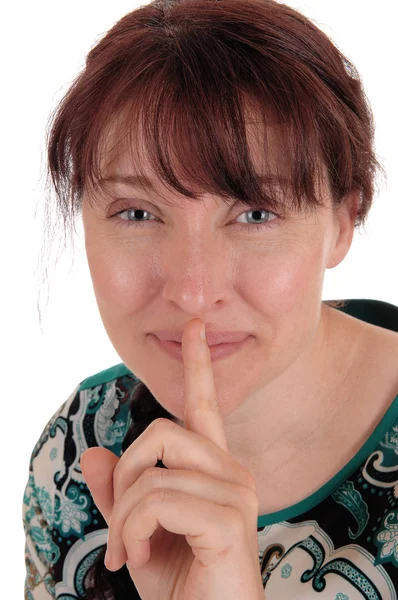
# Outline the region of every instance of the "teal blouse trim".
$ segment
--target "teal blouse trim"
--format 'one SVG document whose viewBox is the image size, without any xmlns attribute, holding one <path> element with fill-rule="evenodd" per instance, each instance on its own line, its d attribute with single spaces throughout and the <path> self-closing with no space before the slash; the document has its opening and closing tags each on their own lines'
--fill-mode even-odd
<svg viewBox="0 0 398 600">
<path fill-rule="evenodd" d="M 89 388 L 104 384 L 104 383 L 115 380 L 126 375 L 138 381 L 135 375 L 128 369 L 124 363 L 120 363 L 89 377 L 82 381 L 79 388 L 79 392 Z"/>
</svg>

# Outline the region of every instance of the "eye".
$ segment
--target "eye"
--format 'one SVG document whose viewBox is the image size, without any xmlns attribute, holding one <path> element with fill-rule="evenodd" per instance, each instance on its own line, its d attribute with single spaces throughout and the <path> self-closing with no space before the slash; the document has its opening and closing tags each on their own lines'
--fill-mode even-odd
<svg viewBox="0 0 398 600">
<path fill-rule="evenodd" d="M 237 218 L 238 219 L 242 217 L 247 218 L 243 216 L 249 213 L 249 223 L 236 222 L 235 226 L 240 230 L 256 230 L 273 227 L 279 224 L 280 216 L 265 209 L 253 209 L 242 212 Z M 142 208 L 126 206 L 108 218 L 114 218 L 118 217 L 117 222 L 118 225 L 130 227 L 143 227 L 147 221 L 159 220 L 151 213 Z M 123 213 L 128 213 L 128 218 L 120 218 Z M 135 213 L 135 221 L 130 219 L 132 213 Z M 262 223 L 257 222 L 262 220 L 266 221 Z M 274 218 L 270 218 L 270 214 L 274 216 Z M 149 219 L 148 215 L 154 217 Z"/>
<path fill-rule="evenodd" d="M 259 229 L 266 227 L 272 227 L 276 225 L 275 221 L 279 221 L 278 215 L 264 209 L 253 209 L 244 212 L 237 218 L 250 214 L 249 220 L 252 220 L 253 222 L 248 224 L 244 224 L 241 228 L 239 225 L 239 229 L 252 229 L 254 228 Z M 258 221 L 264 220 L 262 219 L 266 219 L 264 223 L 258 223 Z M 273 215 L 276 218 L 270 219 L 269 215 Z"/>
<path fill-rule="evenodd" d="M 143 227 L 146 220 L 146 215 L 154 215 L 143 209 L 129 206 L 124 208 L 112 215 L 110 215 L 110 218 L 118 217 L 124 213 L 130 213 L 127 219 L 121 218 L 117 219 L 117 224 L 124 226 Z M 136 221 L 130 221 L 129 218 L 134 211 L 136 214 L 135 218 L 139 220 Z M 153 220 L 152 218 L 147 220 Z"/>
</svg>

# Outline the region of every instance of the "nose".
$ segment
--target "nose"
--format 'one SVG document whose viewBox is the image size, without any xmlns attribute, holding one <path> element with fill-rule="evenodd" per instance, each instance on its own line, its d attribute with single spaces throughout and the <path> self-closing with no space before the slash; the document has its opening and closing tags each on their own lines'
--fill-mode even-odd
<svg viewBox="0 0 398 600">
<path fill-rule="evenodd" d="M 212 236 L 200 239 L 197 235 L 193 240 L 191 235 L 182 239 L 178 245 L 169 246 L 165 251 L 162 258 L 163 284 L 163 297 L 166 301 L 173 302 L 186 314 L 198 315 L 205 314 L 209 310 L 214 309 L 214 304 L 226 301 L 230 293 L 231 279 L 230 275 L 233 271 L 231 260 L 232 252 L 228 252 L 228 245 L 224 239 L 215 240 L 213 232 L 213 239 L 208 239 Z"/>
</svg>

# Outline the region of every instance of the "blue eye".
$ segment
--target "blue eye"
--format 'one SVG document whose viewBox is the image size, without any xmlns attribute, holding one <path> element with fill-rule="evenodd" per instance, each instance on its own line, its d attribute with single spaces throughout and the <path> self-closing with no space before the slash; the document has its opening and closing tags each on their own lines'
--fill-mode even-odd
<svg viewBox="0 0 398 600">
<path fill-rule="evenodd" d="M 116 217 L 124 213 L 130 213 L 135 212 L 139 214 L 135 217 L 139 219 L 136 221 L 131 221 L 128 219 L 118 219 L 118 225 L 127 226 L 135 226 L 142 227 L 144 222 L 145 222 L 144 215 L 153 215 L 147 211 L 143 209 L 139 208 L 128 207 L 124 208 L 110 217 Z"/>
<path fill-rule="evenodd" d="M 249 210 L 242 213 L 238 218 L 242 216 L 251 213 L 255 216 L 249 217 L 255 221 L 250 224 L 243 224 L 243 227 L 237 227 L 241 229 L 245 228 L 246 229 L 255 227 L 257 229 L 263 228 L 267 226 L 269 227 L 274 226 L 274 222 L 278 220 L 278 215 L 264 209 L 255 209 Z M 260 220 L 266 218 L 265 223 L 257 223 L 256 221 Z M 269 215 L 273 215 L 277 218 L 270 219 Z M 264 212 L 266 216 L 267 214 L 267 219 L 264 215 Z"/>
<path fill-rule="evenodd" d="M 253 209 L 251 210 L 245 211 L 238 216 L 239 219 L 244 214 L 252 213 L 253 216 L 248 218 L 254 220 L 254 222 L 247 224 L 237 224 L 238 229 L 243 230 L 256 229 L 256 230 L 273 227 L 279 224 L 280 216 L 264 209 Z M 159 220 L 151 213 L 139 207 L 126 206 L 117 212 L 109 217 L 110 218 L 118 217 L 124 213 L 137 213 L 135 218 L 139 220 L 133 221 L 129 220 L 129 218 L 125 219 L 119 218 L 116 220 L 118 225 L 130 227 L 143 227 L 146 221 Z M 151 215 L 155 219 L 146 219 L 145 215 Z M 265 219 L 265 223 L 258 223 L 255 221 Z M 270 218 L 270 214 L 274 216 L 274 218 Z"/>
</svg>

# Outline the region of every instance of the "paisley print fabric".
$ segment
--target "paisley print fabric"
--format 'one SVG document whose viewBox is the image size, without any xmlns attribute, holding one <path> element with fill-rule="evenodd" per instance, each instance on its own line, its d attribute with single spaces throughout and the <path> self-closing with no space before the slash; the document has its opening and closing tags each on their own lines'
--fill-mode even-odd
<svg viewBox="0 0 398 600">
<path fill-rule="evenodd" d="M 339 473 L 308 498 L 286 509 L 258 517 L 259 566 L 266 600 L 397 600 L 398 581 L 398 395 L 392 402 L 384 416 L 360 450 Z M 123 440 L 131 422 L 129 407 L 132 393 L 139 379 L 121 363 L 84 380 L 78 385 L 45 426 L 31 454 L 22 505 L 22 515 L 25 534 L 25 600 L 75 600 L 85 597 L 85 580 L 88 569 L 107 541 L 107 525 L 95 504 L 80 470 L 80 456 L 88 447 L 103 446 L 121 457 Z M 375 300 L 350 300 L 342 310 L 355 317 L 398 332 L 398 306 Z"/>
</svg>

